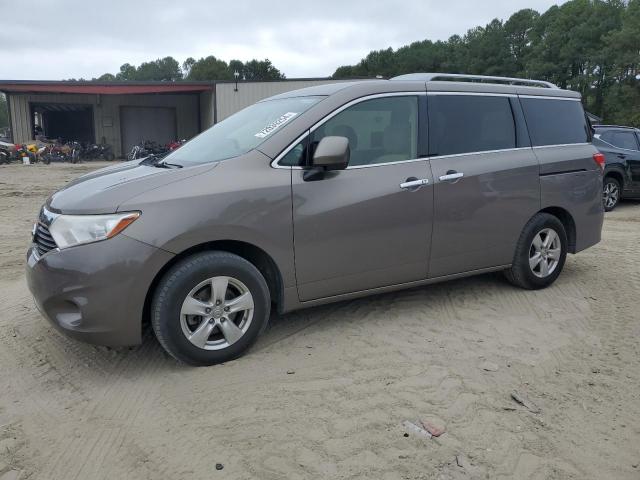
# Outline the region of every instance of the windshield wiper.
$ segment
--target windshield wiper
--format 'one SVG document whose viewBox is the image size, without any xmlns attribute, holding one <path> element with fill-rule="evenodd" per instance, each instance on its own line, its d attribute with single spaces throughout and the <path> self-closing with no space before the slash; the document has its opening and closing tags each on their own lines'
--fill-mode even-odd
<svg viewBox="0 0 640 480">
<path fill-rule="evenodd" d="M 144 165 L 153 166 L 159 168 L 183 168 L 182 165 L 165 162 L 161 161 L 165 156 L 150 155 L 143 159 L 140 163 L 140 165 Z"/>
</svg>

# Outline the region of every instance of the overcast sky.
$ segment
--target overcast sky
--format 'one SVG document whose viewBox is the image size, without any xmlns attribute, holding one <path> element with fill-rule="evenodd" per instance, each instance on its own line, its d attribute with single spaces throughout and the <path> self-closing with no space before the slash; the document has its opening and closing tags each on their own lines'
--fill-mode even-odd
<svg viewBox="0 0 640 480">
<path fill-rule="evenodd" d="M 116 73 L 124 62 L 133 64 L 170 55 L 182 63 L 185 58 L 213 55 L 226 61 L 236 58 L 242 60 L 269 58 L 288 78 L 330 76 L 339 65 L 356 63 L 372 49 L 394 48 L 422 39 L 443 40 L 454 34 L 462 34 L 472 27 L 485 24 L 494 18 L 506 19 L 518 9 L 533 8 L 541 12 L 560 0 L 404 0 L 400 1 L 370 0 L 263 1 L 249 0 L 210 1 L 198 0 L 0 0 L 3 21 L 0 30 L 0 79 L 35 79 L 92 78 L 107 72 Z"/>
</svg>

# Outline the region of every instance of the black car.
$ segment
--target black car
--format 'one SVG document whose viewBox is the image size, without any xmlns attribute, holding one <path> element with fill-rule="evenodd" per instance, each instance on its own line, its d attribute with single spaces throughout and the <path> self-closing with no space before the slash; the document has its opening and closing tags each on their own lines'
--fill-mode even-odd
<svg viewBox="0 0 640 480">
<path fill-rule="evenodd" d="M 603 199 L 605 211 L 612 211 L 622 198 L 640 198 L 640 130 L 630 127 L 603 125 L 594 125 L 594 131 L 593 145 L 606 157 L 603 187 Z"/>
</svg>

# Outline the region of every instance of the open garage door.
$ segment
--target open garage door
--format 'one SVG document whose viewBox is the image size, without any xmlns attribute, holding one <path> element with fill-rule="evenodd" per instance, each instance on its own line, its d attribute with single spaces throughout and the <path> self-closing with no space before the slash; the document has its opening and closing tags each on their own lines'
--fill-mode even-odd
<svg viewBox="0 0 640 480">
<path fill-rule="evenodd" d="M 120 112 L 120 120 L 122 139 L 122 151 L 124 156 L 131 151 L 132 147 L 144 141 L 153 141 L 163 145 L 173 141 L 177 139 L 176 120 L 176 113 L 175 108 L 153 107 L 142 107 L 122 106 Z"/>
<path fill-rule="evenodd" d="M 88 142 L 92 143 L 95 142 L 93 109 L 91 105 L 56 103 L 31 103 L 32 128 L 34 133 L 40 133 L 51 139 L 59 139 L 65 142 L 71 141 Z M 38 127 L 43 130 L 38 132 Z"/>
</svg>

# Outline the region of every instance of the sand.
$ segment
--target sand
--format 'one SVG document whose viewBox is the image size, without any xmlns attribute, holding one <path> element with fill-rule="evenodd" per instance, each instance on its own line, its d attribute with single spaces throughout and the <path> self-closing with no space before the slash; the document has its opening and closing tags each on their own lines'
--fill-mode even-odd
<svg viewBox="0 0 640 480">
<path fill-rule="evenodd" d="M 208 368 L 189 368 L 167 357 L 149 332 L 140 347 L 116 351 L 82 344 L 58 334 L 38 315 L 26 286 L 23 270 L 31 226 L 46 196 L 76 176 L 103 164 L 0 166 L 0 420 L 0 479 L 349 479 L 568 478 L 583 479 L 640 478 L 640 373 L 639 362 L 640 314 L 640 202 L 625 202 L 606 217 L 601 244 L 568 259 L 564 272 L 550 289 L 533 292 L 516 289 L 494 274 L 321 307 L 277 317 L 249 354 L 231 363 Z M 406 437 L 404 421 L 424 420 L 447 431 L 439 437 L 430 439 L 412 432 Z M 527 406 L 514 401 L 514 390 Z"/>
</svg>

